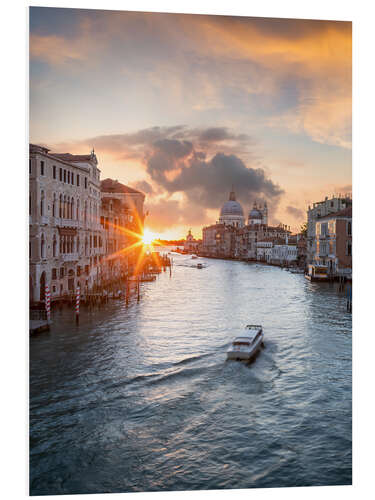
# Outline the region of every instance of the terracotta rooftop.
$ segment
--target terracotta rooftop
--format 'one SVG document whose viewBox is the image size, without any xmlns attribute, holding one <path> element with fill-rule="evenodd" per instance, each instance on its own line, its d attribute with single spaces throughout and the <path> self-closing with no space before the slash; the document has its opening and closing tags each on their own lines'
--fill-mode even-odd
<svg viewBox="0 0 375 500">
<path fill-rule="evenodd" d="M 53 156 L 62 160 L 73 163 L 80 162 L 86 162 L 90 161 L 94 158 L 91 154 L 85 155 L 75 155 L 68 153 L 51 153 L 52 155 Z"/>
<path fill-rule="evenodd" d="M 101 190 L 102 192 L 113 193 L 127 193 L 140 194 L 144 196 L 145 195 L 141 192 L 137 190 L 123 184 L 115 180 L 108 178 L 101 181 Z"/>
</svg>

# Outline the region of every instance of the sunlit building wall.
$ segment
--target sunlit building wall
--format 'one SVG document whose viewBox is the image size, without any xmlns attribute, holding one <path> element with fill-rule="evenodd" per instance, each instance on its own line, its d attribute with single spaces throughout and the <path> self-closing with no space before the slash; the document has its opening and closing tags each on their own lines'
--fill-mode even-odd
<svg viewBox="0 0 375 500">
<path fill-rule="evenodd" d="M 77 155 L 53 153 L 46 147 L 30 144 L 29 155 L 29 282 L 30 303 L 44 301 L 45 284 L 49 286 L 52 299 L 74 292 L 78 284 L 83 292 L 93 287 L 98 280 L 100 262 L 104 253 L 102 228 L 99 219 L 101 198 L 100 197 L 100 172 L 94 151 L 87 155 Z"/>
</svg>

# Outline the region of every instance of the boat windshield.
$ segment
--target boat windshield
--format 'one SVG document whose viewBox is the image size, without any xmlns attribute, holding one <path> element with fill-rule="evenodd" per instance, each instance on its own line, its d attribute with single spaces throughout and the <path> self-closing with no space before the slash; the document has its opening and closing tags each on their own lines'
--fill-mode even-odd
<svg viewBox="0 0 375 500">
<path fill-rule="evenodd" d="M 249 341 L 236 341 L 232 343 L 234 344 L 232 345 L 243 345 L 247 346 L 249 345 Z"/>
</svg>

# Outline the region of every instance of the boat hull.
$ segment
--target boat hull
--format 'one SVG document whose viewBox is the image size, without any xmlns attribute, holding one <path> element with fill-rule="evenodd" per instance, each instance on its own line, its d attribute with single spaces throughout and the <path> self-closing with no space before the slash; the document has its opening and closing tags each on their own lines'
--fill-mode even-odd
<svg viewBox="0 0 375 500">
<path fill-rule="evenodd" d="M 228 349 L 227 354 L 227 360 L 242 361 L 251 361 L 259 352 L 263 344 L 263 333 L 260 338 L 256 344 L 252 346 L 248 349 L 236 349 L 232 346 Z"/>
</svg>

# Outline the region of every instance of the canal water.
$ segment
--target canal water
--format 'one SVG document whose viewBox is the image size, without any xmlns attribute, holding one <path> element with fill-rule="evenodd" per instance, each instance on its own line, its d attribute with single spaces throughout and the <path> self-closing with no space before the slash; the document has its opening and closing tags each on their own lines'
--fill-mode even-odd
<svg viewBox="0 0 375 500">
<path fill-rule="evenodd" d="M 351 316 L 346 311 L 345 298 L 334 285 L 309 283 L 304 277 L 270 266 L 175 255 L 172 276 L 163 272 L 155 282 L 142 284 L 140 303 L 134 297 L 127 308 L 123 300 L 113 302 L 98 310 L 82 310 L 80 325 L 75 325 L 72 310 L 54 311 L 52 331 L 30 338 L 30 491 L 31 495 L 302 486 L 352 484 Z M 264 327 L 265 347 L 251 365 L 226 361 L 226 352 L 231 340 L 248 323 L 260 323 Z M 203 270 L 194 267 L 198 261 L 204 264 Z"/>
</svg>

